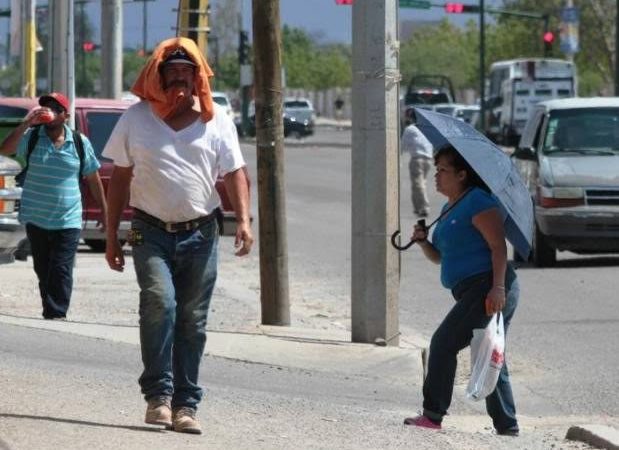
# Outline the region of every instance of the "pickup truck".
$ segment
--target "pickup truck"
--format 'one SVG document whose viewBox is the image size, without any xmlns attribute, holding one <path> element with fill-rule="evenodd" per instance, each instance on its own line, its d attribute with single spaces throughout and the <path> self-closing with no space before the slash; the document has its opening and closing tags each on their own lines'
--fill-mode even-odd
<svg viewBox="0 0 619 450">
<path fill-rule="evenodd" d="M 0 156 L 0 264 L 14 261 L 13 255 L 19 243 L 25 236 L 25 228 L 18 222 L 16 205 L 21 197 L 21 189 L 15 185 L 15 176 L 21 171 L 21 167 L 18 163 L 7 157 Z M 4 136 L 19 123 L 22 119 L 0 119 L 0 139 L 4 139 Z"/>
<path fill-rule="evenodd" d="M 75 103 L 75 128 L 88 137 L 92 144 L 101 165 L 100 174 L 105 191 L 108 185 L 113 168 L 113 162 L 101 156 L 104 147 L 115 125 L 122 114 L 135 101 L 89 98 L 76 98 Z M 101 218 L 101 212 L 86 185 L 82 184 L 83 224 L 81 236 L 85 243 L 94 251 L 101 252 L 105 250 L 105 235 L 98 229 L 97 225 Z M 37 98 L 18 98 L 0 97 L 0 117 L 12 117 L 21 120 L 31 108 L 38 106 Z M 234 235 L 236 228 L 235 214 L 225 189 L 223 178 L 218 178 L 216 188 L 221 200 L 224 219 L 223 235 Z M 128 207 L 122 212 L 119 234 L 121 241 L 125 238 L 130 225 L 133 214 L 132 208 Z M 15 206 L 14 216 L 17 214 L 21 189 L 16 190 L 11 192 Z M 0 178 L 0 186 L 4 183 L 8 184 L 15 183 L 10 179 L 15 176 L 7 174 L 6 178 Z M 4 251 L 9 254 L 12 250 L 0 248 L 0 254 Z M 10 127 L 5 127 L 3 131 L 4 135 L 10 131 Z M 4 194 L 7 190 L 0 190 Z"/>
</svg>

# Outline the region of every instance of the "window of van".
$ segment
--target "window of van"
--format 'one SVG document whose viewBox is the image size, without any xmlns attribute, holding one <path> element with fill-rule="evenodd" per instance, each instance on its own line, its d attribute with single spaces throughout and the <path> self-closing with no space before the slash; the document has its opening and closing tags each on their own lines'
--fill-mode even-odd
<svg viewBox="0 0 619 450">
<path fill-rule="evenodd" d="M 89 133 L 88 137 L 92 144 L 97 158 L 104 161 L 109 161 L 108 159 L 100 157 L 106 143 L 112 131 L 122 114 L 122 111 L 94 111 L 92 112 L 87 112 L 86 115 L 87 128 Z"/>
<path fill-rule="evenodd" d="M 563 152 L 568 151 L 572 152 L 576 150 L 580 153 L 596 153 L 600 151 L 611 151 L 619 148 L 619 108 L 581 108 L 551 111 L 543 149 L 545 153 Z"/>
<path fill-rule="evenodd" d="M 522 96 L 526 96 L 530 95 L 530 91 L 528 89 L 524 89 L 522 90 L 518 90 L 516 91 L 516 95 Z"/>
<path fill-rule="evenodd" d="M 568 89 L 557 89 L 557 95 L 560 97 L 570 97 L 571 95 L 571 91 Z"/>
<path fill-rule="evenodd" d="M 4 105 L 0 105 L 0 117 L 22 118 L 25 117 L 28 112 L 26 108 L 11 106 Z"/>
<path fill-rule="evenodd" d="M 535 90 L 535 95 L 540 96 L 549 96 L 552 94 L 552 90 L 550 89 L 539 89 Z"/>
</svg>

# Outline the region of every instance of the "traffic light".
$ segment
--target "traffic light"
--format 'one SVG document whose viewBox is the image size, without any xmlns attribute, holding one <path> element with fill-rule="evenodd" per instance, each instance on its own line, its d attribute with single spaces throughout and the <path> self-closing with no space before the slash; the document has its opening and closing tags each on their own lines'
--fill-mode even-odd
<svg viewBox="0 0 619 450">
<path fill-rule="evenodd" d="M 339 5 L 351 5 L 353 4 L 353 0 L 335 0 L 336 4 Z"/>
<path fill-rule="evenodd" d="M 545 31 L 543 35 L 544 49 L 544 56 L 548 56 L 552 50 L 553 45 L 555 38 L 555 34 L 551 31 Z"/>
<path fill-rule="evenodd" d="M 90 41 L 85 41 L 87 42 L 83 42 L 82 47 L 83 51 L 89 53 L 87 52 L 92 52 L 98 49 L 100 46 Z"/>
<path fill-rule="evenodd" d="M 477 13 L 481 10 L 478 5 L 474 5 L 459 3 L 449 2 L 444 5 L 445 13 Z"/>
<path fill-rule="evenodd" d="M 239 39 L 238 56 L 240 65 L 249 64 L 249 52 L 250 48 L 249 43 L 249 37 L 247 31 L 241 30 L 239 33 Z"/>
</svg>

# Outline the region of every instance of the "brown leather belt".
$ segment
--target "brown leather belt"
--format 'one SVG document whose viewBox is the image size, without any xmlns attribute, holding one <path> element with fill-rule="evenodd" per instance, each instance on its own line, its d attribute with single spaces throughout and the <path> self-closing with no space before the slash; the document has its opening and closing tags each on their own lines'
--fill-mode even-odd
<svg viewBox="0 0 619 450">
<path fill-rule="evenodd" d="M 145 222 L 150 225 L 157 227 L 169 233 L 174 233 L 184 231 L 191 231 L 196 229 L 208 222 L 215 219 L 217 215 L 217 209 L 207 215 L 192 220 L 181 222 L 165 222 L 139 209 L 134 208 L 134 217 Z"/>
</svg>

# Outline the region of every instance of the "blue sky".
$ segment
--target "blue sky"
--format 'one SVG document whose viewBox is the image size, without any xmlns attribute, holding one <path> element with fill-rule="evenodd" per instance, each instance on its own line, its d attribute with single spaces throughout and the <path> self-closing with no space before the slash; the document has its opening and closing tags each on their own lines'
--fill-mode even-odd
<svg viewBox="0 0 619 450">
<path fill-rule="evenodd" d="M 280 12 L 282 24 L 302 28 L 314 36 L 320 36 L 323 41 L 351 43 L 351 6 L 337 6 L 334 0 L 280 0 Z M 178 7 L 178 0 L 155 0 L 148 3 L 148 15 L 149 23 L 147 34 L 149 47 L 166 38 L 174 35 L 175 31 L 171 29 L 176 25 L 176 13 L 172 10 Z M 124 46 L 141 46 L 142 38 L 142 2 L 124 1 Z M 443 8 L 435 7 L 427 10 L 415 9 L 400 9 L 400 20 L 411 20 L 424 21 L 439 20 L 446 17 L 458 24 L 462 25 L 468 20 L 477 18 L 475 14 L 445 15 Z M 87 4 L 86 10 L 97 30 L 100 23 L 100 0 L 93 0 Z M 245 29 L 251 30 L 251 0 L 242 0 Z M 5 38 L 8 28 L 8 19 L 0 20 L 0 40 Z M 501 6 L 502 0 L 486 0 L 486 6 Z M 11 0 L 0 0 L 0 8 L 8 8 Z M 465 0 L 466 3 L 478 4 L 478 0 Z M 432 0 L 432 4 L 442 4 L 442 1 Z M 45 0 L 39 0 L 37 4 L 47 4 Z M 226 0 L 210 0 L 214 3 Z M 80 7 L 76 6 L 76 12 Z"/>
</svg>

